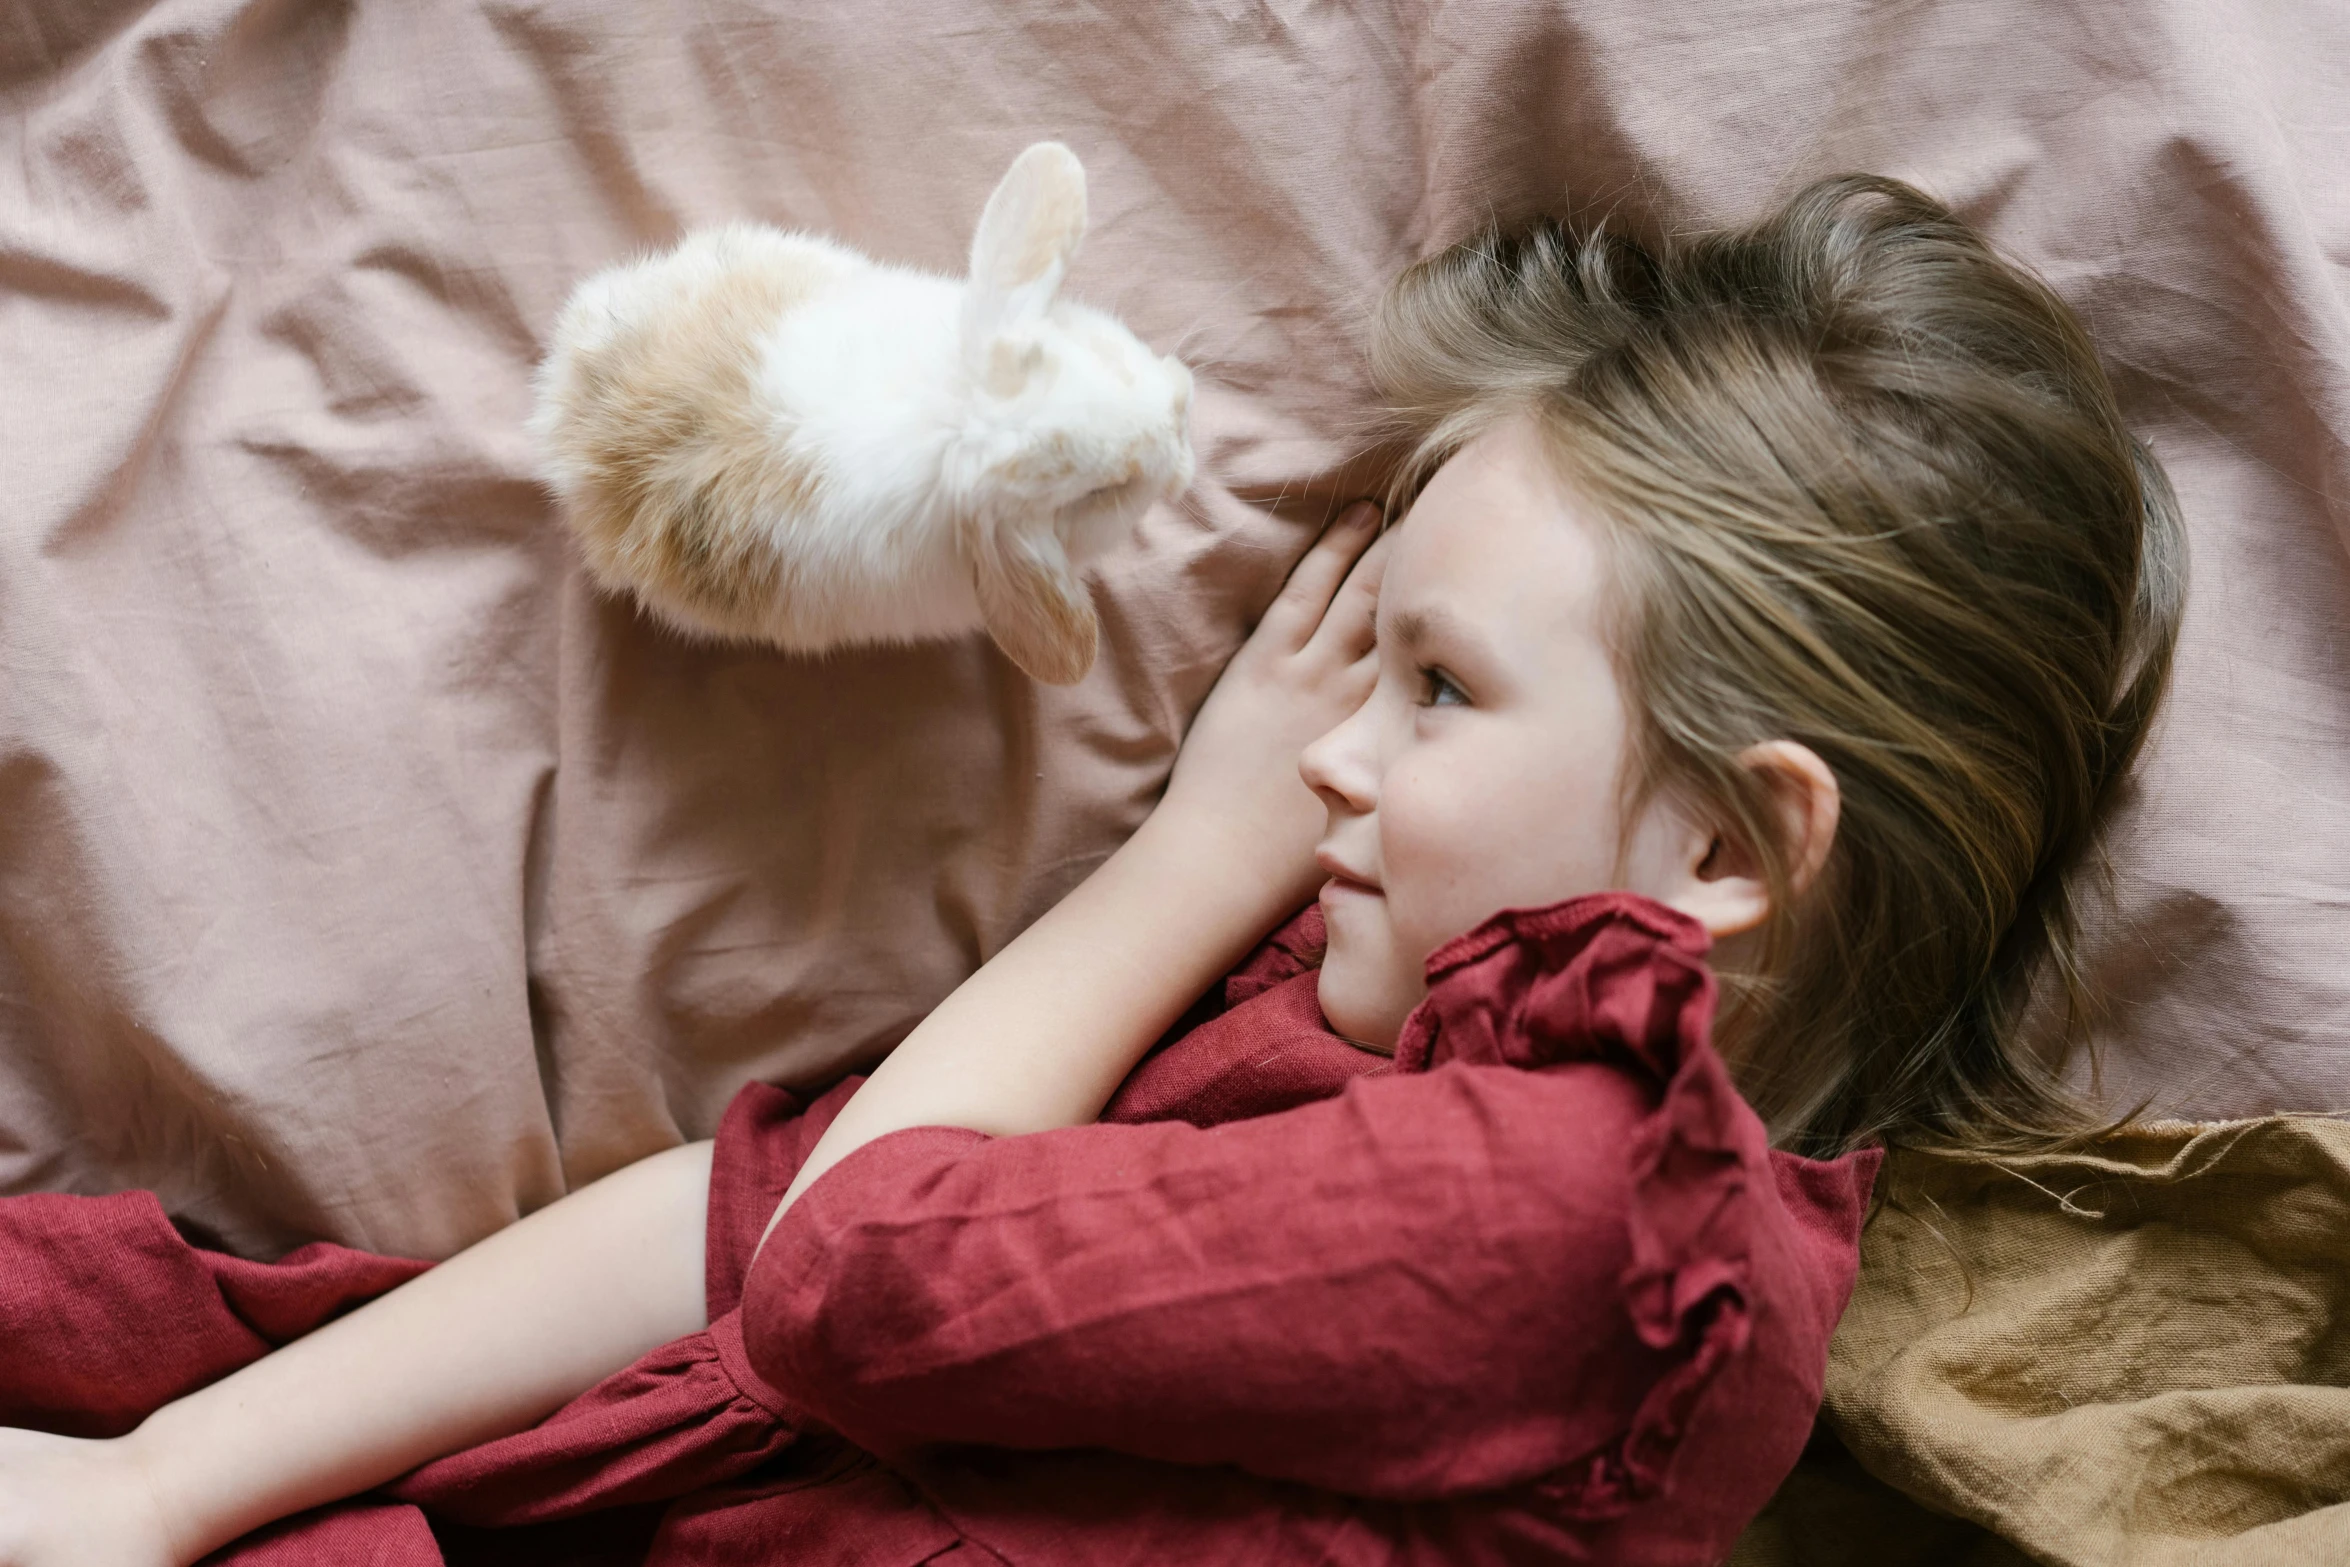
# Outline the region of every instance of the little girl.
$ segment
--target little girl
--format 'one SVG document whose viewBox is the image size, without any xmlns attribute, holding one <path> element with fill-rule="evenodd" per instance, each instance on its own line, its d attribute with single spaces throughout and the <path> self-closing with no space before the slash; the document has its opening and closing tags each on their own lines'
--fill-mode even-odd
<svg viewBox="0 0 2350 1567">
<path fill-rule="evenodd" d="M 874 1073 L 811 1102 L 746 1088 L 716 1138 L 624 1169 L 106 1441 L 0 1432 L 0 1563 L 20 1567 L 183 1565 L 275 1518 L 383 1484 L 449 1519 L 517 1523 L 673 1496 L 652 1560 L 883 1563 L 1717 1561 L 1796 1459 L 1819 1401 L 1828 1338 L 1848 1292 L 1878 1142 L 2043 1138 L 2077 1117 L 2016 1026 L 2035 973 L 2072 974 L 2067 883 L 2141 743 L 2166 678 L 2181 593 L 2177 516 L 2070 313 L 1934 202 L 1890 180 L 1823 181 L 1756 228 L 1650 248 L 1552 225 L 1471 240 L 1411 270 L 1380 312 L 1374 365 L 1413 437 L 1394 531 L 1358 506 L 1309 551 L 1197 716 L 1161 803 L 1127 845 L 936 1009 Z"/>
</svg>

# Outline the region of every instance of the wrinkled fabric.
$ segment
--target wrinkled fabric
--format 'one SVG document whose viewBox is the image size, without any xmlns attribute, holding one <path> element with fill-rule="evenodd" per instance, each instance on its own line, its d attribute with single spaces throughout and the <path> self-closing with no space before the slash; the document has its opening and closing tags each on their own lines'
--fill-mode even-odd
<svg viewBox="0 0 2350 1567">
<path fill-rule="evenodd" d="M 1122 1087 L 1109 1122 L 1016 1138 L 920 1127 L 868 1143 L 812 1185 L 749 1264 L 776 1201 L 854 1084 L 808 1102 L 761 1084 L 731 1105 L 715 1149 L 708 1228 L 710 1328 L 653 1351 L 529 1430 L 427 1464 L 375 1497 L 292 1521 L 222 1556 L 244 1567 L 309 1547 L 396 1567 L 425 1567 L 419 1526 L 512 1533 L 522 1560 L 550 1525 L 668 1502 L 640 1559 L 651 1564 L 776 1559 L 910 1566 L 935 1559 L 1032 1567 L 1105 1561 L 1706 1563 L 1716 1560 L 1794 1462 L 1817 1407 L 1828 1337 L 1850 1286 L 1876 1155 L 1819 1164 L 1771 1151 L 1706 1040 L 1715 995 L 1697 925 L 1644 899 L 1612 893 L 1499 916 L 1431 959 L 1431 989 L 1393 1063 L 1346 1045 L 1311 1006 L 1319 911 L 1305 912 L 1226 981 L 1228 1007 L 1163 1045 Z M 150 1197 L 0 1201 L 5 1297 L 28 1302 L 0 1369 L 0 1422 L 61 1426 L 85 1416 L 39 1367 L 66 1345 L 98 1362 L 147 1361 L 143 1386 L 177 1391 L 229 1369 L 208 1339 L 135 1332 L 110 1297 L 162 1302 L 198 1323 L 233 1315 L 193 1247 L 118 1242 L 158 1223 Z M 291 1325 L 299 1302 L 322 1318 L 419 1266 L 320 1247 L 282 1266 L 232 1264 L 246 1312 Z M 1196 1125 L 1194 1095 L 1254 1110 Z"/>
<path fill-rule="evenodd" d="M 2030 1560 L 2060 1567 L 2290 1567 L 2350 1560 L 2350 1320 L 2343 1284 L 2350 1239 L 2350 1124 L 2298 1116 L 2213 1124 L 2151 1123 L 2074 1152 L 2002 1157 L 1900 1151 L 1888 1162 L 1855 1293 L 1830 1355 L 1826 1415 L 1843 1448 L 1812 1459 L 1741 1550 L 1738 1567 L 1864 1562 L 1903 1567 Z"/>
<path fill-rule="evenodd" d="M 1948 198 L 2078 306 L 2185 501 L 2195 582 L 2172 702 L 2115 848 L 2119 911 L 2096 919 L 2086 965 L 2116 1003 L 2102 1024 L 2109 1103 L 2208 1119 L 2350 1105 L 2350 577 L 2340 496 L 2349 492 L 2350 11 L 2335 0 L 1989 0 L 1916 8 L 1843 0 L 1581 0 L 1073 7 L 1050 0 L 919 0 L 876 12 L 846 0 L 25 1 L 0 7 L 0 1047 L 0 1192 L 158 1189 L 169 1212 L 252 1257 L 319 1240 L 441 1257 L 601 1173 L 714 1127 L 745 1081 L 813 1090 L 866 1065 L 1124 838 L 1155 797 L 1188 716 L 1332 503 L 1367 484 L 1344 464 L 1369 399 L 1368 307 L 1396 270 L 1493 213 L 1610 211 L 1643 231 L 1746 219 L 1813 176 L 1856 167 L 1903 175 Z M 1021 145 L 1061 136 L 1088 164 L 1093 224 L 1070 288 L 1196 364 L 1200 484 L 1101 566 L 1101 662 L 1067 691 L 1021 680 L 983 641 L 813 660 L 682 642 L 589 593 L 530 473 L 528 374 L 568 288 L 602 264 L 738 215 L 820 228 L 895 260 L 955 268 L 984 195 Z"/>
<path fill-rule="evenodd" d="M 194 1247 L 170 1224 L 152 1193 L 128 1192 L 94 1200 L 42 1195 L 0 1201 L 0 1359 L 6 1370 L 0 1425 L 37 1427 L 87 1439 L 126 1433 L 150 1412 L 423 1271 L 426 1263 L 369 1256 L 321 1242 L 266 1266 Z"/>
</svg>

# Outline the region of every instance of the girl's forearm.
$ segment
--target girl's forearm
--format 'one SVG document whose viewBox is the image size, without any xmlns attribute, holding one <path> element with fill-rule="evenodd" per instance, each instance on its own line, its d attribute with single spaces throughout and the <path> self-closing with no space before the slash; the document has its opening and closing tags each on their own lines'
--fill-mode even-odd
<svg viewBox="0 0 2350 1567">
<path fill-rule="evenodd" d="M 151 1416 L 124 1444 L 154 1492 L 179 1562 L 186 1563 L 272 1519 L 381 1484 L 434 1457 L 525 1428 L 653 1347 L 706 1326 L 703 1259 L 711 1146 L 700 1142 L 642 1160 L 535 1213 L 380 1299 Z"/>
<path fill-rule="evenodd" d="M 932 1125 L 966 1127 L 1002 1137 L 1092 1121 L 1139 1058 L 1210 982 L 1226 971 L 1289 910 L 1289 890 L 1265 872 L 1243 831 L 1195 814 L 1161 809 L 1080 886 L 1003 949 L 925 1018 L 882 1062 L 819 1140 L 776 1211 L 777 1218 L 814 1180 L 853 1150 L 893 1130 Z"/>
</svg>

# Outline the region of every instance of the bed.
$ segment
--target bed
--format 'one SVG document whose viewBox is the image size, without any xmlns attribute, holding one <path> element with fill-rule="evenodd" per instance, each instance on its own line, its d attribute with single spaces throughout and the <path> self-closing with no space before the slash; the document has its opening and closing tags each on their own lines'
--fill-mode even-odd
<svg viewBox="0 0 2350 1567">
<path fill-rule="evenodd" d="M 2127 1193 L 2217 1130 L 2326 1190 L 2335 1110 L 2350 1107 L 2350 658 L 2350 14 L 2321 0 L 2231 9 L 2163 0 L 1988 0 L 1934 7 L 1844 0 L 1080 7 L 1016 0 L 867 5 L 21 0 L 0 12 L 0 1127 L 0 1193 L 155 1190 L 185 1235 L 260 1260 L 314 1240 L 435 1259 L 617 1166 L 710 1130 L 744 1082 L 812 1088 L 880 1057 L 936 999 L 1092 868 L 1150 807 L 1192 708 L 1331 507 L 1368 482 L 1347 437 L 1368 398 L 1366 309 L 1396 269 L 1490 215 L 1610 212 L 1637 229 L 1741 219 L 1819 173 L 1862 167 L 1908 178 L 1953 202 L 2079 307 L 2186 506 L 2195 578 L 2170 709 L 2111 848 L 2089 967 L 2109 1003 L 2073 1072 L 2117 1111 L 2141 1107 L 2177 1146 L 2131 1143 L 2095 1179 Z M 829 231 L 893 260 L 956 268 L 979 200 L 1019 147 L 1048 135 L 1086 159 L 1095 225 L 1069 286 L 1197 366 L 1200 482 L 1099 568 L 1104 655 L 1078 686 L 1037 687 L 980 640 L 813 660 L 684 642 L 590 591 L 530 473 L 527 376 L 572 281 L 700 222 L 745 215 Z M 2139 1209 L 1912 1159 L 1841 1343 L 1820 1450 L 1748 1543 L 1754 1559 L 1821 1561 L 1836 1520 L 1902 1517 L 1916 1537 L 2082 1562 L 2130 1560 L 2111 1531 L 2038 1532 L 1996 1495 L 2037 1407 L 2013 1398 L 1970 1426 L 1932 1401 L 1971 1398 L 1964 1354 L 1897 1365 L 1896 1347 L 1975 1328 L 1904 1215 L 1936 1215 L 1956 1257 L 2060 1280 Z M 2350 1469 L 2298 1472 L 2242 1507 L 2218 1461 L 2175 1560 L 2260 1561 L 2257 1533 L 2350 1498 Z M 2276 1355 L 2176 1374 L 2288 1390 L 2343 1381 L 2339 1359 Z M 2121 1360 L 2065 1395 L 2128 1410 L 2182 1391 Z M 2350 1220 L 2314 1200 L 2290 1209 L 2302 1240 Z"/>
</svg>

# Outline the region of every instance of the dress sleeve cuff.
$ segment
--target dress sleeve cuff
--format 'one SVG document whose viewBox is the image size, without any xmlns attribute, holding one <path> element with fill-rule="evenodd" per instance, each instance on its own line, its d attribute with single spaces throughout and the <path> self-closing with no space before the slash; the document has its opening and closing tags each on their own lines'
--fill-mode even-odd
<svg viewBox="0 0 2350 1567">
<path fill-rule="evenodd" d="M 507 1527 L 551 1521 L 588 1511 L 673 1498 L 744 1474 L 793 1445 L 806 1422 L 748 1367 L 738 1314 L 729 1314 L 705 1331 L 670 1342 L 588 1390 L 533 1428 L 426 1464 L 387 1488 L 394 1498 L 416 1504 L 449 1521 L 480 1527 Z"/>
</svg>

